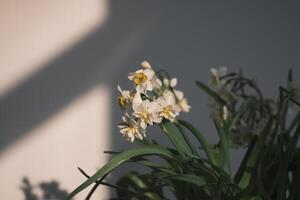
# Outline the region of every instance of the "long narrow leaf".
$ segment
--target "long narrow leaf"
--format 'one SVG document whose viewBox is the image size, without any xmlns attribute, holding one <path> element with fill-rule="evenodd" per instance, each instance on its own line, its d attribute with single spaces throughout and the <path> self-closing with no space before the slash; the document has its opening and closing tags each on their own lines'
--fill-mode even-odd
<svg viewBox="0 0 300 200">
<path fill-rule="evenodd" d="M 196 81 L 196 85 L 203 90 L 211 97 L 217 102 L 223 106 L 226 105 L 226 101 L 214 91 L 211 89 L 205 84 L 199 81 Z"/>
<path fill-rule="evenodd" d="M 192 142 L 191 142 L 181 126 L 181 124 L 177 122 L 175 122 L 175 124 L 181 134 L 189 148 L 192 154 L 197 156 L 199 155 L 196 149 L 196 148 Z"/>
<path fill-rule="evenodd" d="M 189 155 L 190 153 L 190 151 L 188 145 L 184 142 L 183 138 L 179 135 L 177 130 L 175 128 L 173 124 L 169 122 L 164 122 L 166 123 L 162 123 L 161 126 L 163 130 L 166 134 L 170 140 L 171 142 L 179 153 L 179 154 L 184 155 Z"/>
<path fill-rule="evenodd" d="M 164 156 L 172 158 L 173 155 L 166 149 L 156 145 L 146 145 L 148 146 L 139 147 L 125 151 L 119 154 L 114 157 L 106 164 L 92 176 L 75 189 L 68 197 L 67 199 L 71 199 L 73 197 L 78 193 L 89 186 L 90 185 L 100 179 L 107 174 L 123 163 L 131 159 L 132 158 L 139 156 L 148 155 L 155 155 Z"/>
<path fill-rule="evenodd" d="M 213 154 L 211 150 L 210 152 L 210 148 L 209 145 L 207 141 L 201 132 L 194 127 L 189 123 L 185 121 L 181 120 L 178 121 L 178 122 L 190 131 L 197 139 L 202 146 L 204 150 L 209 161 L 214 165 L 218 164 L 217 163 Z"/>
<path fill-rule="evenodd" d="M 150 200 L 161 200 L 161 197 L 150 189 L 150 188 L 145 181 L 140 178 L 137 173 L 132 172 L 130 173 L 129 173 L 121 179 L 126 180 L 132 183 L 138 192 L 143 196 Z"/>
<path fill-rule="evenodd" d="M 249 145 L 246 153 L 244 156 L 242 161 L 234 178 L 235 183 L 239 183 L 239 182 L 242 177 L 242 176 L 247 168 L 246 169 L 248 161 L 250 156 L 257 141 L 257 136 L 254 136 Z"/>
<path fill-rule="evenodd" d="M 241 188 L 245 188 L 249 183 L 251 179 L 252 174 L 247 170 L 249 169 L 253 169 L 254 166 L 257 159 L 261 152 L 259 151 L 262 151 L 264 143 L 267 137 L 270 132 L 270 128 L 272 124 L 272 119 L 270 119 L 266 125 L 262 132 L 259 136 L 251 154 L 247 162 L 246 169 L 243 173 L 242 177 L 239 183 L 239 185 Z"/>
<path fill-rule="evenodd" d="M 214 119 L 214 123 L 215 125 L 220 138 L 222 152 L 223 150 L 225 157 L 225 159 L 227 167 L 230 176 L 230 178 L 232 174 L 231 161 L 230 155 L 229 153 L 229 149 L 228 140 L 225 132 L 223 127 L 221 127 L 219 123 L 215 120 Z"/>
<path fill-rule="evenodd" d="M 205 180 L 202 177 L 188 174 L 179 174 L 181 175 L 170 176 L 166 178 L 171 178 L 171 179 L 183 181 L 185 182 L 194 184 L 198 186 L 202 186 L 206 184 Z"/>
</svg>

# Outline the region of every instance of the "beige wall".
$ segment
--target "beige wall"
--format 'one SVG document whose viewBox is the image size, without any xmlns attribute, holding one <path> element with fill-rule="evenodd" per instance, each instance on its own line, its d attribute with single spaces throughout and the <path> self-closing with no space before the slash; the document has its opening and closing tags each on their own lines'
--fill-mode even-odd
<svg viewBox="0 0 300 200">
<path fill-rule="evenodd" d="M 78 42 L 87 35 L 103 25 L 107 19 L 108 11 L 108 3 L 104 0 L 41 0 L 28 0 L 24 1 L 16 0 L 0 0 L 0 72 L 1 76 L 0 81 L 0 95 L 4 93 L 16 85 L 23 79 L 29 76 L 34 72 L 38 71 L 50 61 L 54 59 L 73 45 Z"/>
<path fill-rule="evenodd" d="M 70 191 L 85 179 L 78 171 L 75 167 L 79 166 L 91 174 L 100 166 L 104 164 L 106 158 L 103 152 L 109 148 L 110 141 L 109 138 L 110 127 L 109 118 L 109 111 L 110 94 L 108 88 L 104 86 L 97 86 L 84 94 L 65 108 L 37 127 L 32 130 L 25 136 L 6 149 L 0 156 L 0 199 L 23 199 L 23 195 L 20 188 L 22 182 L 22 178 L 28 177 L 32 184 L 37 184 L 41 182 L 49 182 L 53 180 L 58 181 L 61 189 Z M 95 195 L 94 199 L 103 199 L 107 193 L 106 190 L 97 190 L 99 196 Z M 83 199 L 84 193 L 83 193 L 76 199 Z M 34 192 L 40 193 L 37 188 Z"/>
<path fill-rule="evenodd" d="M 24 177 L 28 177 L 32 184 L 54 180 L 58 181 L 62 189 L 70 191 L 85 179 L 75 168 L 79 166 L 91 173 L 93 172 L 106 161 L 103 151 L 108 149 L 110 126 L 110 91 L 107 86 L 98 84 L 78 97 L 62 109 L 26 133 L 0 152 L 0 199 L 7 200 L 15 200 L 24 199 L 20 186 Z M 104 0 L 29 0 L 25 1 L 11 0 L 1 0 L 0 6 L 0 99 L 20 84 L 41 70 L 45 66 L 95 30 L 101 28 L 108 16 L 108 3 Z M 106 190 L 102 189 L 93 198 L 98 199 L 104 199 L 107 194 Z M 80 195 L 77 199 L 84 199 Z M 36 192 L 40 194 L 42 192 L 37 190 Z"/>
</svg>

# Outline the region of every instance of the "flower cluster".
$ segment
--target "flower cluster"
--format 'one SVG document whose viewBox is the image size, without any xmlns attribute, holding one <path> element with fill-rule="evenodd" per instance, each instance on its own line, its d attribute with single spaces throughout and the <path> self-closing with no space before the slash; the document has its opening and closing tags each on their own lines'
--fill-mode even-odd
<svg viewBox="0 0 300 200">
<path fill-rule="evenodd" d="M 264 100 L 252 93 L 248 93 L 249 86 L 253 88 L 253 82 L 239 74 L 233 73 L 229 74 L 226 67 L 222 67 L 218 69 L 212 68 L 211 71 L 212 76 L 208 83 L 208 85 L 220 98 L 226 102 L 226 104 L 221 104 L 210 97 L 208 106 L 210 107 L 212 117 L 223 125 L 227 124 L 231 128 L 228 131 L 228 135 L 230 143 L 233 147 L 243 147 L 249 144 L 253 136 L 261 132 L 267 121 L 263 107 L 272 105 L 268 100 L 267 106 Z"/>
<path fill-rule="evenodd" d="M 141 69 L 129 74 L 128 79 L 133 82 L 135 88 L 132 90 L 123 90 L 118 84 L 118 89 L 121 94 L 118 99 L 120 107 L 124 110 L 125 114 L 122 118 L 122 122 L 118 126 L 122 135 L 128 140 L 132 142 L 137 138 L 142 139 L 146 137 L 146 127 L 152 125 L 161 123 L 163 119 L 173 122 L 180 112 L 189 112 L 190 108 L 182 91 L 176 90 L 177 80 L 176 78 L 170 78 L 168 74 L 164 71 L 159 72 L 155 72 L 147 61 L 141 62 Z"/>
</svg>

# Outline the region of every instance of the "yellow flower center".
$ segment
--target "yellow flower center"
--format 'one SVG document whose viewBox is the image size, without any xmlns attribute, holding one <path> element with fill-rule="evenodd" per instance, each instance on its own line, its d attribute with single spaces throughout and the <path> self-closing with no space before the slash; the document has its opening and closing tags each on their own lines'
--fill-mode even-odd
<svg viewBox="0 0 300 200">
<path fill-rule="evenodd" d="M 164 107 L 161 114 L 163 115 L 161 116 L 164 116 L 166 118 L 171 118 L 172 114 L 172 110 L 171 106 L 167 106 L 165 107 Z"/>
<path fill-rule="evenodd" d="M 134 135 L 138 134 L 138 128 L 136 127 L 128 127 L 128 133 L 132 133 Z"/>
<path fill-rule="evenodd" d="M 118 99 L 119 106 L 123 109 L 125 108 L 126 104 L 126 98 L 123 96 L 119 96 Z"/>
<path fill-rule="evenodd" d="M 139 117 L 143 119 L 147 124 L 151 122 L 150 117 L 150 113 L 149 113 L 145 111 L 146 112 L 143 112 L 137 113 Z"/>
<path fill-rule="evenodd" d="M 133 82 L 137 85 L 139 85 L 147 81 L 148 78 L 147 77 L 144 73 L 140 72 L 141 73 L 137 73 L 134 75 Z"/>
</svg>

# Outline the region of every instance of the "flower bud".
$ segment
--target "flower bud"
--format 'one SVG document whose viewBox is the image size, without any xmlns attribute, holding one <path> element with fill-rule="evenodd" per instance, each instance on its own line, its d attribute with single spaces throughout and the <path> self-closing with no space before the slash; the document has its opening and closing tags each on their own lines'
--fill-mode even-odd
<svg viewBox="0 0 300 200">
<path fill-rule="evenodd" d="M 165 86 L 169 87 L 169 79 L 165 78 L 163 78 L 163 82 Z"/>
<path fill-rule="evenodd" d="M 144 61 L 141 63 L 141 67 L 145 69 L 151 69 L 152 68 L 149 62 L 148 61 Z"/>
<path fill-rule="evenodd" d="M 170 85 L 173 89 L 177 84 L 177 78 L 172 78 L 170 81 Z"/>
</svg>

